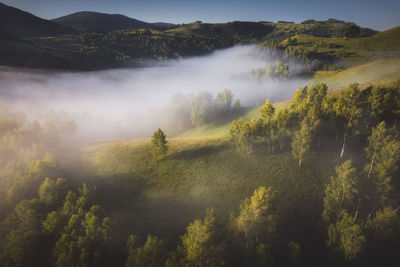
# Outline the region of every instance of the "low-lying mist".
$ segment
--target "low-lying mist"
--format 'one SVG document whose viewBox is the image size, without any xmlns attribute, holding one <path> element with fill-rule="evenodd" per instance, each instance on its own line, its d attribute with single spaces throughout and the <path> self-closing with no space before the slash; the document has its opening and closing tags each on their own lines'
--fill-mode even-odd
<svg viewBox="0 0 400 267">
<path fill-rule="evenodd" d="M 79 136 L 89 140 L 137 137 L 149 137 L 153 130 L 160 127 L 165 108 L 173 96 L 179 95 L 194 95 L 204 91 L 214 95 L 226 88 L 231 90 L 235 99 L 240 99 L 242 106 L 252 106 L 261 105 L 267 97 L 273 101 L 284 100 L 290 98 L 298 87 L 306 82 L 300 78 L 292 77 L 284 81 L 256 81 L 249 79 L 248 75 L 252 70 L 263 67 L 267 64 L 275 64 L 253 46 L 239 46 L 218 51 L 206 56 L 190 58 L 179 61 L 171 61 L 160 63 L 153 63 L 150 67 L 126 69 L 118 69 L 89 72 L 62 72 L 22 69 L 0 67 L 0 104 L 10 110 L 24 112 L 29 120 L 39 120 L 72 119 L 77 123 Z M 289 66 L 290 73 L 298 72 L 298 66 Z"/>
</svg>

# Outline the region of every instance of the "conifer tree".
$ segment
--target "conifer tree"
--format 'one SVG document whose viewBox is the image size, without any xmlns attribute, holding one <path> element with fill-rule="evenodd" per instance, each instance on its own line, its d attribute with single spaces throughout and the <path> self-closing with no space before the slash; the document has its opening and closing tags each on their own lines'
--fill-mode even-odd
<svg viewBox="0 0 400 267">
<path fill-rule="evenodd" d="M 152 154 L 154 159 L 158 159 L 165 155 L 165 154 L 167 151 L 167 143 L 166 136 L 163 131 L 159 128 L 158 130 L 154 132 L 153 137 L 152 135 L 151 146 Z"/>
</svg>

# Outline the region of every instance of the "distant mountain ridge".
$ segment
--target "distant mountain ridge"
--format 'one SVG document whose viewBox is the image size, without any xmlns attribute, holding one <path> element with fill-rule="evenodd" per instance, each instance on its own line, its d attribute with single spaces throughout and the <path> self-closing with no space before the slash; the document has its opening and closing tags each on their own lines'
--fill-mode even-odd
<svg viewBox="0 0 400 267">
<path fill-rule="evenodd" d="M 29 13 L 13 7 L 0 3 L 0 31 L 1 31 L 10 35 L 21 37 L 42 36 L 51 36 L 61 34 L 73 34 L 78 33 L 74 29 L 60 25 L 54 22 L 44 19 L 40 18 Z"/>
<path fill-rule="evenodd" d="M 52 21 L 61 25 L 72 28 L 78 31 L 85 32 L 107 32 L 119 30 L 135 29 L 142 28 L 150 28 L 154 26 L 150 23 L 149 23 L 131 18 L 124 15 L 118 14 L 111 14 L 95 12 L 87 11 L 81 11 L 68 15 L 53 19 Z"/>
<path fill-rule="evenodd" d="M 342 55 L 348 55 L 343 46 L 349 47 L 351 52 L 357 46 L 356 54 L 363 59 L 374 58 L 378 59 L 388 57 L 389 53 L 397 55 L 400 50 L 398 43 L 399 36 L 397 28 L 380 33 L 371 29 L 360 27 L 354 23 L 332 19 L 322 21 L 308 20 L 298 23 L 289 22 L 247 21 L 236 21 L 224 23 L 204 23 L 200 21 L 184 24 L 173 24 L 160 22 L 150 23 L 130 18 L 123 15 L 83 11 L 51 20 L 42 19 L 24 11 L 0 3 L 0 64 L 6 65 L 39 68 L 81 70 L 91 70 L 130 66 L 141 66 L 146 59 L 158 60 L 177 59 L 206 54 L 216 50 L 231 47 L 238 44 L 265 43 L 275 47 L 294 37 L 293 52 L 300 47 L 298 36 L 309 36 L 310 44 L 300 44 L 307 47 L 304 53 L 315 50 L 314 46 L 318 46 L 320 55 L 326 50 L 332 53 L 325 57 L 333 61 L 343 59 L 338 53 Z M 317 38 L 336 38 L 336 41 L 328 40 L 316 42 Z M 346 42 L 337 46 L 328 47 L 327 43 Z"/>
</svg>

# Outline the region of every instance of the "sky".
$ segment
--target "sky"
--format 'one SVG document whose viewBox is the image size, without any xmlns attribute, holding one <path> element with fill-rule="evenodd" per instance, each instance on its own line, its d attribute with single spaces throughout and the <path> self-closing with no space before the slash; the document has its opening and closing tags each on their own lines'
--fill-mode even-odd
<svg viewBox="0 0 400 267">
<path fill-rule="evenodd" d="M 400 0 L 382 0 L 378 1 L 366 0 L 200 0 L 80 0 L 0 0 L 4 3 L 24 10 L 46 19 L 51 19 L 79 11 L 92 11 L 123 14 L 130 17 L 148 22 L 188 23 L 199 20 L 205 22 L 225 22 L 238 20 L 243 21 L 292 21 L 299 23 L 308 19 L 324 20 L 331 18 L 353 22 L 361 26 L 381 30 L 385 30 L 400 25 Z"/>
</svg>

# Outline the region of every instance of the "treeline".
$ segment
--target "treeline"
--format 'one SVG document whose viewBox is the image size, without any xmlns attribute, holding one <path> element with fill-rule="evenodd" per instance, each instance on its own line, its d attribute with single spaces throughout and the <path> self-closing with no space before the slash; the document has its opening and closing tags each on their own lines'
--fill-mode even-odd
<svg viewBox="0 0 400 267">
<path fill-rule="evenodd" d="M 277 60 L 274 64 L 266 64 L 264 68 L 260 68 L 256 69 L 251 72 L 251 79 L 258 81 L 285 80 L 289 78 L 289 74 L 290 74 L 288 65 L 283 63 L 282 62 Z"/>
<path fill-rule="evenodd" d="M 225 24 L 206 24 L 200 23 L 197 28 L 193 29 L 190 27 L 169 31 L 162 31 L 146 29 L 136 30 L 117 31 L 105 33 L 85 33 L 76 37 L 77 41 L 85 45 L 80 51 L 83 55 L 92 57 L 94 59 L 97 57 L 114 59 L 116 62 L 123 63 L 133 59 L 155 59 L 159 60 L 168 59 L 179 59 L 183 56 L 193 56 L 207 53 L 216 49 L 227 48 L 240 43 L 249 43 L 258 41 L 273 29 L 271 26 L 258 23 L 244 22 L 233 22 Z"/>
<path fill-rule="evenodd" d="M 166 128 L 169 133 L 178 133 L 194 127 L 204 127 L 207 123 L 225 121 L 235 115 L 239 114 L 241 110 L 241 106 L 239 98 L 234 101 L 234 97 L 230 89 L 225 89 L 218 93 L 215 98 L 212 94 L 205 92 L 201 92 L 196 95 L 174 95 L 167 105 L 162 111 L 164 119 L 164 128 Z"/>
<path fill-rule="evenodd" d="M 338 94 L 327 95 L 327 85 L 319 84 L 308 87 L 299 88 L 295 93 L 290 106 L 278 110 L 267 100 L 261 111 L 261 118 L 250 122 L 234 121 L 230 133 L 236 145 L 250 148 L 257 143 L 270 144 L 273 151 L 277 147 L 281 150 L 291 147 L 291 136 L 300 140 L 309 140 L 303 146 L 317 149 L 323 144 L 327 146 L 331 144 L 330 139 L 341 142 L 341 149 L 338 153 L 342 158 L 347 144 L 353 141 L 356 143 L 365 140 L 370 133 L 372 128 L 384 121 L 388 127 L 397 129 L 399 125 L 400 94 L 397 83 L 391 87 L 370 87 L 361 91 L 357 84 L 353 84 Z"/>
<path fill-rule="evenodd" d="M 300 65 L 298 66 L 308 67 L 308 71 L 326 70 L 334 70 L 338 69 L 338 63 L 346 57 L 346 53 L 342 50 L 335 50 L 335 54 L 320 52 L 322 48 L 328 46 L 333 49 L 338 47 L 331 47 L 334 44 L 327 44 L 322 41 L 314 41 L 311 46 L 307 48 L 297 45 L 297 38 L 293 37 L 289 37 L 284 43 L 280 43 L 272 41 L 262 43 L 258 48 L 269 56 L 272 60 L 280 60 L 287 64 Z"/>
</svg>

